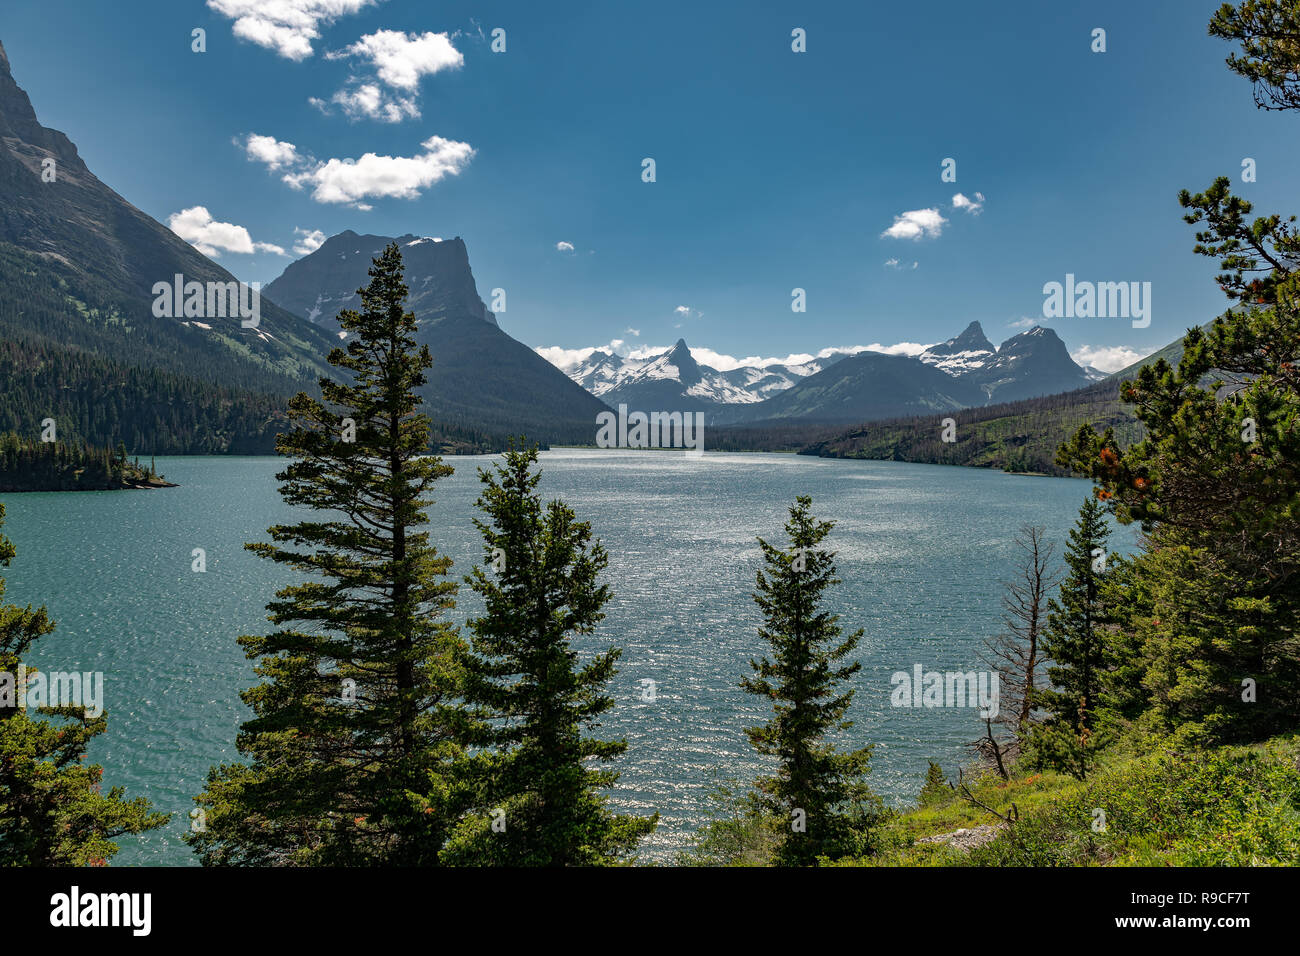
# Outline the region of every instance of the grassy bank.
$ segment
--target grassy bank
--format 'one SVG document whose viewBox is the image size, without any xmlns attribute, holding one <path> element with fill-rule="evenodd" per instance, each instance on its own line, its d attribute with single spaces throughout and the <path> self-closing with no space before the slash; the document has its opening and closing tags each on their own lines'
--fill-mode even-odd
<svg viewBox="0 0 1300 956">
<path fill-rule="evenodd" d="M 1007 782 L 990 772 L 968 781 L 971 796 L 990 809 L 981 808 L 956 789 L 927 806 L 891 816 L 881 832 L 881 850 L 871 857 L 838 861 L 838 865 L 897 866 L 1215 866 L 1300 865 L 1300 736 L 1288 736 L 1251 746 L 1179 751 L 1158 748 L 1146 755 L 1118 749 L 1085 782 L 1051 772 L 1015 771 Z M 1009 825 L 989 811 L 1019 819 Z M 976 832 L 954 837 L 962 829 Z"/>
</svg>

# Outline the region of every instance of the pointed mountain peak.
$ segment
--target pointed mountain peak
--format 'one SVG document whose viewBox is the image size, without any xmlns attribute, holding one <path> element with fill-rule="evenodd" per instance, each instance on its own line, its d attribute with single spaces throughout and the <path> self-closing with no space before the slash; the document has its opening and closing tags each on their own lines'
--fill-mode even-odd
<svg viewBox="0 0 1300 956">
<path fill-rule="evenodd" d="M 648 367 L 650 376 L 657 378 L 663 377 L 667 367 L 676 368 L 676 373 L 671 376 L 687 387 L 700 381 L 703 375 L 698 364 L 694 359 L 684 339 L 680 337 L 672 348 L 658 356 Z"/>
<path fill-rule="evenodd" d="M 978 321 L 972 321 L 959 335 L 927 350 L 930 354 L 939 355 L 950 355 L 969 352 L 994 352 L 995 348 L 985 335 L 981 325 Z"/>
<path fill-rule="evenodd" d="M 0 73 L 4 73 L 7 74 L 11 72 L 10 65 L 2 42 L 0 42 Z"/>
</svg>

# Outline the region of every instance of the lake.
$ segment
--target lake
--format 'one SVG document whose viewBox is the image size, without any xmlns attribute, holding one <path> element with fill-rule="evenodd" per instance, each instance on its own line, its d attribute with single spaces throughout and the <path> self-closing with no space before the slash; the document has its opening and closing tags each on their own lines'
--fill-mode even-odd
<svg viewBox="0 0 1300 956">
<path fill-rule="evenodd" d="M 737 688 L 751 658 L 767 652 L 756 633 L 761 618 L 750 595 L 761 559 L 755 535 L 780 543 L 788 508 L 798 494 L 810 494 L 817 517 L 838 522 L 830 538 L 843 582 L 828 595 L 847 629 L 865 628 L 847 746 L 876 745 L 871 781 L 892 806 L 914 800 L 930 758 L 951 774 L 983 727 L 974 710 L 892 708 L 890 674 L 922 665 L 928 670 L 980 670 L 979 642 L 999 630 L 1001 583 L 1013 573 L 1014 535 L 1023 523 L 1043 524 L 1059 549 L 1090 486 L 1086 481 L 1009 475 L 977 469 L 775 455 L 560 449 L 542 454 L 542 493 L 563 499 L 591 524 L 609 552 L 607 618 L 585 647 L 619 646 L 624 650 L 602 734 L 629 740 L 613 802 L 623 809 L 662 814 L 659 830 L 646 844 L 645 858 L 667 862 L 707 817 L 710 789 L 720 778 L 750 779 L 764 768 L 742 732 L 768 717 L 761 703 Z M 243 550 L 245 541 L 264 540 L 266 526 L 294 519 L 275 491 L 282 460 L 268 457 L 158 458 L 158 470 L 181 487 L 164 490 L 7 495 L 5 528 L 19 552 L 7 574 L 9 603 L 46 605 L 59 628 L 36 646 L 28 662 L 45 670 L 103 671 L 109 731 L 92 743 L 91 758 L 105 765 L 105 785 L 122 785 L 175 815 L 169 827 L 124 841 L 114 864 L 192 865 L 195 859 L 180 837 L 210 765 L 239 760 L 233 741 L 246 709 L 237 695 L 254 678 L 235 638 L 267 630 L 264 605 L 292 574 Z M 430 515 L 433 542 L 455 560 L 457 577 L 483 554 L 471 517 L 487 457 L 446 458 L 456 474 L 437 483 Z M 463 588 L 458 620 L 477 611 L 476 595 Z M 193 549 L 206 552 L 206 573 L 192 571 Z M 1132 542 L 1130 530 L 1112 537 L 1113 548 Z M 646 679 L 655 681 L 654 701 L 642 700 Z"/>
</svg>

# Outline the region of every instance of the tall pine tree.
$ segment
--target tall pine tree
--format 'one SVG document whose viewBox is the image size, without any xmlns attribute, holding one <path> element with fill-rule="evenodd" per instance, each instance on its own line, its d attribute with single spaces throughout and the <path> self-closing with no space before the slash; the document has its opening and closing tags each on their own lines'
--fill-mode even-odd
<svg viewBox="0 0 1300 956">
<path fill-rule="evenodd" d="M 860 641 L 862 630 L 845 637 L 836 615 L 821 609 L 824 592 L 838 581 L 833 553 L 819 547 L 834 526 L 811 515 L 811 498 L 799 496 L 785 526 L 790 550 L 782 550 L 759 538 L 766 568 L 757 571 L 755 599 L 766 621 L 758 633 L 771 647 L 772 657 L 750 662 L 756 676 L 741 681 L 742 689 L 771 701 L 774 717 L 764 725 L 747 729 L 749 740 L 760 753 L 777 759 L 776 774 L 759 778 L 755 787 L 765 809 L 785 822 L 775 862 L 790 866 L 814 865 L 820 856 L 836 857 L 869 853 L 873 828 L 880 812 L 879 802 L 865 783 L 872 747 L 840 753 L 828 737 L 853 725 L 844 716 L 855 692 L 843 686 L 860 668 L 860 663 L 843 663 Z"/>
<path fill-rule="evenodd" d="M 451 563 L 429 543 L 426 510 L 432 484 L 452 470 L 428 454 L 430 426 L 415 394 L 432 362 L 427 346 L 415 346 L 415 316 L 406 310 L 400 251 L 391 243 L 375 261 L 361 295 L 362 310 L 339 314 L 348 345 L 334 350 L 328 360 L 347 375 L 343 382 L 321 379 L 322 402 L 300 393 L 290 404 L 292 429 L 279 437 L 278 451 L 295 459 L 279 476 L 284 501 L 319 513 L 310 519 L 268 529 L 273 542 L 246 545 L 254 553 L 308 575 L 307 581 L 282 589 L 268 606 L 276 632 L 239 639 L 264 682 L 242 694 L 256 715 L 242 726 L 237 745 L 252 763 L 212 768 L 206 792 L 197 798 L 204 824 L 188 836 L 206 864 L 433 865 L 450 826 L 459 815 L 454 770 L 463 752 L 457 743 L 459 636 L 442 615 L 454 606 L 455 583 L 445 579 Z"/>
<path fill-rule="evenodd" d="M 1043 633 L 1043 655 L 1051 662 L 1047 669 L 1048 687 L 1033 692 L 1032 702 L 1048 714 L 1041 727 L 1033 728 L 1032 735 L 1040 756 L 1053 765 L 1083 779 L 1091 765 L 1093 756 L 1103 740 L 1099 712 L 1106 664 L 1103 593 L 1103 577 L 1108 556 L 1106 546 L 1110 532 L 1101 503 L 1092 496 L 1084 501 L 1075 527 L 1071 529 L 1064 555 L 1067 576 L 1061 583 L 1058 597 L 1049 601 L 1047 625 Z"/>
<path fill-rule="evenodd" d="M 468 741 L 481 751 L 475 759 L 481 790 L 478 813 L 468 815 L 446 850 L 447 861 L 467 865 L 551 866 L 609 864 L 628 858 L 641 838 L 653 830 L 658 819 L 614 814 L 601 791 L 615 784 L 618 774 L 591 761 L 609 762 L 627 750 L 625 740 L 599 740 L 587 735 L 614 703 L 605 691 L 620 653 L 612 647 L 580 665 L 573 638 L 593 633 L 611 593 L 599 579 L 607 564 L 607 552 L 570 508 L 557 499 L 544 506 L 538 492 L 537 449 L 517 450 L 512 447 L 501 464 L 479 473 L 485 487 L 477 504 L 488 520 L 474 520 L 484 539 L 485 566 L 475 566 L 466 581 L 484 599 L 484 615 L 469 622 L 473 644 L 465 659 L 465 697 L 482 718 Z"/>
<path fill-rule="evenodd" d="M 33 668 L 20 677 L 20 664 L 35 642 L 55 630 L 45 610 L 0 603 L 0 866 L 69 866 L 104 865 L 118 852 L 117 837 L 136 834 L 165 825 L 169 816 L 154 812 L 144 797 L 127 800 L 121 786 L 102 792 L 103 767 L 85 764 L 87 742 L 107 729 L 107 714 L 89 717 L 84 708 L 68 706 L 34 708 L 36 716 L 20 705 L 18 680 L 30 681 L 37 674 Z M 17 552 L 10 540 L 0 533 L 0 566 L 8 567 Z M 6 581 L 0 576 L 0 600 L 5 593 Z M 0 503 L 0 527 L 4 521 L 5 507 Z"/>
</svg>

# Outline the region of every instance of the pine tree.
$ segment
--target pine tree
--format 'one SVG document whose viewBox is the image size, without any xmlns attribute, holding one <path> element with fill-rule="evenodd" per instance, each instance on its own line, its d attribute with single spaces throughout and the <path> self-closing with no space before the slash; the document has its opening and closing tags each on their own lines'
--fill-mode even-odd
<svg viewBox="0 0 1300 956">
<path fill-rule="evenodd" d="M 814 519 L 809 496 L 799 496 L 785 526 L 791 550 L 784 551 L 759 538 L 766 568 L 757 571 L 755 600 L 766 620 L 758 635 L 771 646 L 772 657 L 749 662 L 756 675 L 742 680 L 741 688 L 772 702 L 773 719 L 745 732 L 760 754 L 777 758 L 776 774 L 758 779 L 755 786 L 766 810 L 784 821 L 783 837 L 775 859 L 780 866 L 815 865 L 819 856 L 861 855 L 871 850 L 872 830 L 880 814 L 879 802 L 862 779 L 868 773 L 871 746 L 840 754 L 827 736 L 853 726 L 844 716 L 855 692 L 842 686 L 860 669 L 860 663 L 842 664 L 857 646 L 863 631 L 844 636 L 837 616 L 820 609 L 824 592 L 838 582 L 833 552 L 818 548 L 834 525 Z"/>
<path fill-rule="evenodd" d="M 474 520 L 484 539 L 485 566 L 475 566 L 466 581 L 484 600 L 485 614 L 469 622 L 473 642 L 465 657 L 465 697 L 483 719 L 472 729 L 469 743 L 483 750 L 476 761 L 482 786 L 478 812 L 467 817 L 448 847 L 445 858 L 463 865 L 553 866 L 610 864 L 626 858 L 658 819 L 612 814 L 601 791 L 614 786 L 618 773 L 589 765 L 591 761 L 609 762 L 626 751 L 626 741 L 588 737 L 614 702 L 605 692 L 620 652 L 612 647 L 580 666 L 573 638 L 593 633 L 611 593 L 599 579 L 608 562 L 606 551 L 569 507 L 557 500 L 543 506 L 538 492 L 537 449 L 517 450 L 512 446 L 502 463 L 479 473 L 485 487 L 476 505 L 488 518 Z"/>
<path fill-rule="evenodd" d="M 1052 764 L 1084 780 L 1101 741 L 1100 699 L 1105 669 L 1105 609 L 1102 603 L 1102 578 L 1108 558 L 1106 546 L 1110 532 L 1101 503 L 1092 496 L 1084 501 L 1075 527 L 1071 529 L 1064 557 L 1067 573 L 1059 588 L 1059 597 L 1049 601 L 1047 625 L 1043 634 L 1043 653 L 1051 662 L 1047 669 L 1048 687 L 1035 692 L 1033 702 L 1048 714 L 1042 727 L 1034 729 L 1033 738 L 1042 757 Z"/>
<path fill-rule="evenodd" d="M 35 642 L 55 630 L 45 610 L 0 603 L 0 866 L 71 866 L 104 865 L 119 851 L 115 840 L 122 835 L 140 833 L 165 825 L 169 815 L 154 812 L 145 797 L 127 800 L 121 786 L 102 792 L 103 767 L 85 764 L 87 743 L 107 729 L 107 714 L 90 717 L 84 707 L 64 706 L 34 708 L 41 719 L 33 719 L 30 710 L 19 706 L 19 666 Z M 17 552 L 10 540 L 0 533 L 0 566 L 8 567 Z M 0 600 L 5 592 L 6 580 L 0 576 Z M 30 680 L 37 672 L 28 668 L 23 679 Z M 0 503 L 0 527 L 4 522 L 5 507 Z"/>
<path fill-rule="evenodd" d="M 948 783 L 940 765 L 933 761 L 929 761 L 925 781 L 918 797 L 918 802 L 921 807 L 926 807 L 947 802 L 953 796 L 954 790 Z"/>
<path fill-rule="evenodd" d="M 452 469 L 427 454 L 430 426 L 415 394 L 432 362 L 427 346 L 415 346 L 416 318 L 406 310 L 400 251 L 392 243 L 375 259 L 361 296 L 362 312 L 347 310 L 338 316 L 348 342 L 328 359 L 346 375 L 343 382 L 321 379 L 322 402 L 300 393 L 290 404 L 292 429 L 279 437 L 278 450 L 294 459 L 279 476 L 284 501 L 320 512 L 312 519 L 268 529 L 273 541 L 245 547 L 274 562 L 310 574 L 308 581 L 278 590 L 268 618 L 280 628 L 267 636 L 239 638 L 263 682 L 242 694 L 256 715 L 242 726 L 237 746 L 252 763 L 212 768 L 206 792 L 197 798 L 204 824 L 188 837 L 206 864 L 434 865 L 449 827 L 459 815 L 455 769 L 462 752 L 456 742 L 459 636 L 441 616 L 454 606 L 455 583 L 445 579 L 451 563 L 430 545 L 426 512 L 432 484 Z"/>
<path fill-rule="evenodd" d="M 1159 358 L 1120 389 L 1146 430 L 1145 439 L 1123 450 L 1112 435 L 1084 427 L 1059 453 L 1058 462 L 1092 477 L 1120 522 L 1140 521 L 1147 536 L 1144 553 L 1134 560 L 1123 608 L 1129 649 L 1139 648 L 1143 662 L 1142 687 L 1150 708 L 1141 720 L 1153 729 L 1200 743 L 1259 739 L 1294 728 L 1300 720 L 1300 427 L 1300 238 L 1293 215 L 1252 216 L 1253 204 L 1231 193 L 1231 179 L 1221 175 L 1203 193 L 1180 192 L 1186 222 L 1197 226 L 1195 253 L 1218 261 L 1217 285 L 1234 305 L 1207 329 L 1192 328 L 1183 340 L 1183 355 L 1176 367 Z M 1300 110 L 1300 11 L 1291 0 L 1248 0 L 1221 6 L 1208 26 L 1211 35 L 1239 43 L 1228 68 L 1252 82 L 1257 105 L 1265 109 Z M 1131 711 L 1141 698 L 1130 693 L 1120 704 Z"/>
<path fill-rule="evenodd" d="M 1240 42 L 1242 53 L 1228 56 L 1227 63 L 1232 71 L 1252 81 L 1255 102 L 1261 108 L 1275 110 L 1300 109 L 1300 10 L 1293 0 L 1246 0 L 1235 7 L 1225 2 L 1215 14 L 1209 25 L 1209 35 Z"/>
</svg>

